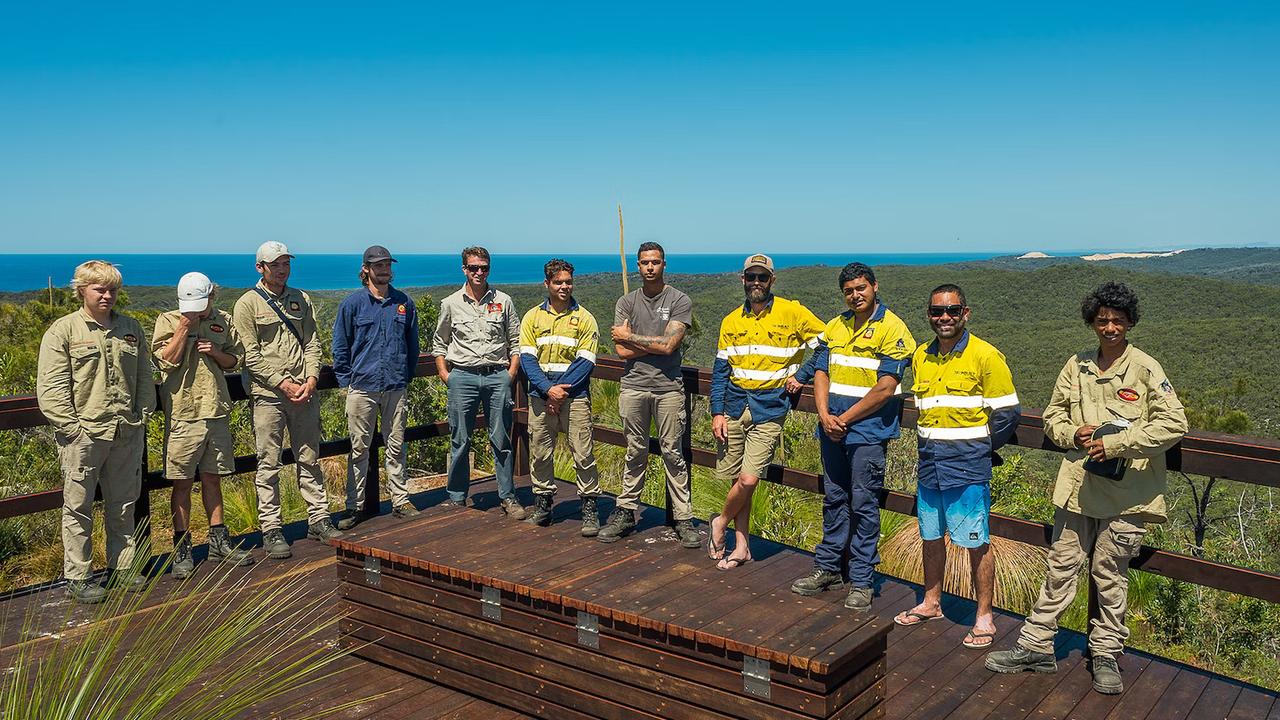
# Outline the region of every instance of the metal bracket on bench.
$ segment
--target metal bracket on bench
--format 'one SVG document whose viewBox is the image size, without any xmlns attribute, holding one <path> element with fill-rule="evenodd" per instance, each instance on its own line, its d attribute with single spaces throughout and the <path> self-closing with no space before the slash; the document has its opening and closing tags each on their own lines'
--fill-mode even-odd
<svg viewBox="0 0 1280 720">
<path fill-rule="evenodd" d="M 370 556 L 366 556 L 364 560 L 365 582 L 369 585 L 376 587 L 381 587 L 381 563 L 379 558 Z"/>
<path fill-rule="evenodd" d="M 496 621 L 501 621 L 501 593 L 498 588 L 490 586 L 485 586 L 482 588 L 481 603 L 481 608 L 483 617 Z"/>
<path fill-rule="evenodd" d="M 598 616 L 594 614 L 579 610 L 576 628 L 577 628 L 577 644 L 595 649 L 599 649 L 599 637 Z"/>
<path fill-rule="evenodd" d="M 771 695 L 770 666 L 769 662 L 756 657 L 744 656 L 743 667 L 744 693 L 768 699 Z"/>
</svg>

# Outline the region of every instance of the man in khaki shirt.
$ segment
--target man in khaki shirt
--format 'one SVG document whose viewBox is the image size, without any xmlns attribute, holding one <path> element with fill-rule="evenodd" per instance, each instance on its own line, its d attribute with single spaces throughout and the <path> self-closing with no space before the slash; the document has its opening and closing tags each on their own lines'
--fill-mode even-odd
<svg viewBox="0 0 1280 720">
<path fill-rule="evenodd" d="M 324 477 L 319 463 L 320 413 L 316 392 L 322 357 L 311 300 L 305 292 L 287 286 L 293 256 L 282 242 L 268 241 L 257 249 L 256 266 L 263 279 L 235 303 L 232 322 L 244 347 L 243 368 L 252 402 L 258 465 L 255 478 L 259 517 L 267 556 L 276 560 L 291 557 L 291 548 L 283 535 L 279 495 L 282 441 L 287 426 L 296 463 L 299 488 L 309 510 L 308 537 L 323 542 L 342 535 L 330 520 Z"/>
<path fill-rule="evenodd" d="M 1129 343 L 1125 335 L 1139 319 L 1137 296 L 1123 284 L 1105 283 L 1083 300 L 1082 315 L 1098 336 L 1098 348 L 1080 353 L 1067 360 L 1043 415 L 1045 434 L 1056 444 L 1067 449 L 1054 489 L 1056 512 L 1053 544 L 1047 557 L 1048 571 L 1038 599 L 1013 650 L 990 653 L 985 665 L 996 672 L 1055 672 L 1054 639 L 1060 618 L 1075 597 L 1079 568 L 1091 560 L 1090 575 L 1097 590 L 1100 617 L 1092 621 L 1089 636 L 1094 689 L 1104 694 L 1122 693 L 1123 685 L 1116 659 L 1129 634 L 1125 621 L 1129 561 L 1140 551 L 1146 524 L 1165 521 L 1165 454 L 1189 429 L 1184 409 L 1159 363 Z"/>
<path fill-rule="evenodd" d="M 238 367 L 243 350 L 229 316 L 212 306 L 217 287 L 204 275 L 194 271 L 183 276 L 178 283 L 178 309 L 158 315 L 152 339 L 152 351 L 163 378 L 160 400 L 166 414 L 165 475 L 173 484 L 171 507 L 173 520 L 174 550 L 170 569 L 176 579 L 185 579 L 194 571 L 189 524 L 192 486 L 198 474 L 209 527 L 208 558 L 239 566 L 253 563 L 249 553 L 232 541 L 223 522 L 223 501 L 220 478 L 234 474 L 234 442 L 228 423 L 231 400 L 224 373 Z"/>
<path fill-rule="evenodd" d="M 38 361 L 37 394 L 40 409 L 54 429 L 64 478 L 62 528 L 67 595 L 81 603 L 100 603 L 107 591 L 91 579 L 94 489 L 101 490 L 106 531 L 106 557 L 114 582 L 134 592 L 146 587 L 144 576 L 131 572 L 134 554 L 134 506 L 140 492 L 146 417 L 156 408 L 152 365 L 140 323 L 113 310 L 123 280 L 117 268 L 108 262 L 93 260 L 77 266 L 71 286 L 83 303 L 80 309 L 55 321 L 42 337 Z"/>
</svg>

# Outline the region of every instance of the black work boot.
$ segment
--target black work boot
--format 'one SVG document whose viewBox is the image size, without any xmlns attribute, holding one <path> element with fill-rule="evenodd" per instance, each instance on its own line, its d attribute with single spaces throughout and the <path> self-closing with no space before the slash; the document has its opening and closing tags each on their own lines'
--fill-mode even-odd
<svg viewBox="0 0 1280 720">
<path fill-rule="evenodd" d="M 535 503 L 531 512 L 529 512 L 524 522 L 540 526 L 549 526 L 551 522 L 552 503 L 553 495 L 535 495 Z"/>
<path fill-rule="evenodd" d="M 699 548 L 703 545 L 703 541 L 700 535 L 694 528 L 691 520 L 678 520 L 673 529 L 676 536 L 682 547 L 689 549 Z"/>
<path fill-rule="evenodd" d="M 194 564 L 191 543 L 189 534 L 183 533 L 173 548 L 170 570 L 175 579 L 186 579 L 194 573 Z"/>
<path fill-rule="evenodd" d="M 1002 673 L 1017 673 L 1028 670 L 1040 673 L 1053 673 L 1057 671 L 1056 659 L 1054 655 L 1030 650 L 1018 644 L 1011 650 L 990 652 L 986 657 L 985 664 L 987 669 Z"/>
<path fill-rule="evenodd" d="M 1094 689 L 1100 693 L 1112 695 L 1122 693 L 1124 688 L 1118 664 L 1114 657 L 1108 654 L 1099 653 L 1092 655 L 1091 668 Z"/>
<path fill-rule="evenodd" d="M 65 595 L 78 603 L 85 604 L 96 604 L 102 602 L 107 594 L 103 586 L 91 580 L 69 580 L 65 587 Z"/>
<path fill-rule="evenodd" d="M 328 544 L 331 539 L 343 537 L 344 533 L 340 531 L 334 526 L 328 517 L 322 520 L 308 525 L 308 538 L 315 540 L 322 543 Z"/>
<path fill-rule="evenodd" d="M 841 574 L 815 567 L 809 574 L 794 581 L 791 587 L 792 592 L 805 596 L 812 596 L 829 589 L 838 589 L 843 587 L 844 583 Z"/>
<path fill-rule="evenodd" d="M 240 547 L 240 543 L 233 542 L 225 527 L 211 527 L 209 531 L 208 544 L 208 559 L 235 566 L 247 566 L 253 564 L 253 559 L 249 551 Z"/>
<path fill-rule="evenodd" d="M 267 530 L 263 535 L 263 540 L 264 550 L 267 556 L 272 559 L 286 559 L 291 557 L 291 550 L 290 545 L 283 535 L 280 529 Z"/>
<path fill-rule="evenodd" d="M 581 535 L 584 537 L 596 537 L 600 530 L 600 522 L 597 498 L 594 496 L 584 496 L 581 501 Z"/>
<path fill-rule="evenodd" d="M 359 510 L 349 510 L 344 512 L 338 520 L 336 524 L 337 529 L 344 531 L 352 529 L 360 522 Z"/>
<path fill-rule="evenodd" d="M 631 532 L 636 524 L 634 511 L 629 509 L 615 508 L 605 525 L 598 530 L 597 539 L 603 543 L 610 543 L 615 542 Z M 584 517 L 584 529 L 586 522 Z"/>
<path fill-rule="evenodd" d="M 844 602 L 844 607 L 852 610 L 861 611 L 869 610 L 872 604 L 874 593 L 872 588 L 868 587 L 854 587 L 850 589 Z"/>
</svg>

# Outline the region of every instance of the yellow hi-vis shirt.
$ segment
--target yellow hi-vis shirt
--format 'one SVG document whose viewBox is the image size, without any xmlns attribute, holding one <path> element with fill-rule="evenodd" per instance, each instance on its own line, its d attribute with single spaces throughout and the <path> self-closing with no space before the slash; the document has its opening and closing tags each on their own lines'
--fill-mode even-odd
<svg viewBox="0 0 1280 720">
<path fill-rule="evenodd" d="M 753 422 L 763 422 L 783 416 L 789 408 L 785 395 L 785 381 L 797 372 L 806 349 L 815 347 L 825 324 L 800 302 L 773 296 L 760 314 L 752 313 L 749 303 L 745 303 L 726 316 L 721 323 L 716 361 L 713 366 L 711 413 L 739 417 L 745 405 L 750 402 Z"/>
<path fill-rule="evenodd" d="M 949 354 L 939 354 L 937 340 L 917 348 L 912 360 L 914 382 L 912 389 L 919 414 L 917 425 L 919 457 L 918 484 L 933 489 L 946 489 L 991 481 L 991 454 L 1008 441 L 1016 428 L 1020 412 L 1019 402 L 1005 358 L 995 347 L 965 330 L 960 340 Z"/>
<path fill-rule="evenodd" d="M 859 326 L 852 311 L 844 312 L 829 322 L 821 336 L 814 360 L 815 369 L 825 372 L 830 380 L 828 406 L 830 412 L 838 415 L 856 405 L 876 384 L 881 376 L 892 375 L 900 383 L 917 344 L 902 320 L 882 303 L 878 303 L 867 322 Z M 849 426 L 843 445 L 876 444 L 898 437 L 901 405 L 901 387 L 899 383 L 892 398 L 878 410 Z M 819 438 L 824 437 L 818 427 Z"/>
<path fill-rule="evenodd" d="M 554 384 L 570 384 L 569 397 L 577 397 L 589 388 L 590 376 L 597 358 L 599 340 L 598 325 L 593 315 L 572 299 L 565 313 L 557 313 L 547 300 L 528 311 L 523 317 L 520 328 L 520 343 L 521 365 L 529 382 L 529 391 L 544 398 Z"/>
</svg>

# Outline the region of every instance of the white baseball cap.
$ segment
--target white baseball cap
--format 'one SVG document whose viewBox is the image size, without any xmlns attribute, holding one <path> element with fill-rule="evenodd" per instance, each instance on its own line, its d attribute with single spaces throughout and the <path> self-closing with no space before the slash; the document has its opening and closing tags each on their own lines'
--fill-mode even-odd
<svg viewBox="0 0 1280 720">
<path fill-rule="evenodd" d="M 285 244 L 277 241 L 268 241 L 260 245 L 256 254 L 256 262 L 261 263 L 269 263 L 274 261 L 283 256 L 294 257 L 289 251 Z"/>
<path fill-rule="evenodd" d="M 178 308 L 180 312 L 201 312 L 208 308 L 210 298 L 215 290 L 215 286 L 207 276 L 198 272 L 191 272 L 182 276 L 178 284 Z"/>
</svg>

